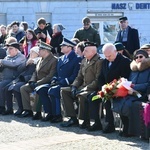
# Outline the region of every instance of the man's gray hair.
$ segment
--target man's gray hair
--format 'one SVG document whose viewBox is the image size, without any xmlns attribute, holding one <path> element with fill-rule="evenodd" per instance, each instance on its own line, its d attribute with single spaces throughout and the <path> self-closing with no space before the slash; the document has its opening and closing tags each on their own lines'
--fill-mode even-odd
<svg viewBox="0 0 150 150">
<path fill-rule="evenodd" d="M 115 51 L 116 51 L 116 47 L 111 43 L 107 43 L 103 46 L 102 50 L 103 54 L 106 50 Z"/>
</svg>

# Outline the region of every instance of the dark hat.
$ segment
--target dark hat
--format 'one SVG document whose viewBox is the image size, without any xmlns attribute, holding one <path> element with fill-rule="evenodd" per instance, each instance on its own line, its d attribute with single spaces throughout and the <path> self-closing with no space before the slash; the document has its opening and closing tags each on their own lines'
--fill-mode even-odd
<svg viewBox="0 0 150 150">
<path fill-rule="evenodd" d="M 40 49 L 44 49 L 50 51 L 51 51 L 53 47 L 50 45 L 49 45 L 46 43 L 40 40 L 38 43 L 39 49 L 40 51 Z"/>
<path fill-rule="evenodd" d="M 138 49 L 140 50 L 136 50 L 133 55 L 134 57 L 132 58 L 137 58 L 135 57 L 139 54 L 141 54 L 147 58 L 149 57 L 147 52 L 144 50 Z"/>
<path fill-rule="evenodd" d="M 15 42 L 13 42 L 5 45 L 8 47 L 11 46 L 19 50 L 20 48 L 19 43 Z"/>
<path fill-rule="evenodd" d="M 114 44 L 116 48 L 117 51 L 124 50 L 125 48 L 125 46 L 120 42 Z"/>
<path fill-rule="evenodd" d="M 119 21 L 125 21 L 129 19 L 126 17 L 121 17 L 120 16 Z"/>
<path fill-rule="evenodd" d="M 89 24 L 90 23 L 90 19 L 88 17 L 84 17 L 82 20 L 82 23 L 85 24 Z"/>
<path fill-rule="evenodd" d="M 140 49 L 150 49 L 150 44 L 145 44 L 142 46 L 141 47 Z"/>
<path fill-rule="evenodd" d="M 69 46 L 73 47 L 76 46 L 76 43 L 73 42 L 65 38 L 63 38 L 63 42 L 59 45 L 62 46 Z"/>
<path fill-rule="evenodd" d="M 98 45 L 96 43 L 87 41 L 85 42 L 84 43 L 84 48 L 90 46 L 96 46 L 97 48 Z"/>
<path fill-rule="evenodd" d="M 20 23 L 17 21 L 13 21 L 15 22 L 12 22 L 10 26 L 12 27 L 13 25 L 17 25 L 19 28 Z"/>
</svg>

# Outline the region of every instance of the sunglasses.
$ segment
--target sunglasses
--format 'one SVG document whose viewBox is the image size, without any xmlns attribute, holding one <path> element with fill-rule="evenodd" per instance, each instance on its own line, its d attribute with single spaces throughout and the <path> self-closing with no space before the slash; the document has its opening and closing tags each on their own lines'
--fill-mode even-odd
<svg viewBox="0 0 150 150">
<path fill-rule="evenodd" d="M 140 56 L 136 56 L 135 59 L 141 58 L 140 59 L 144 57 L 141 55 Z"/>
</svg>

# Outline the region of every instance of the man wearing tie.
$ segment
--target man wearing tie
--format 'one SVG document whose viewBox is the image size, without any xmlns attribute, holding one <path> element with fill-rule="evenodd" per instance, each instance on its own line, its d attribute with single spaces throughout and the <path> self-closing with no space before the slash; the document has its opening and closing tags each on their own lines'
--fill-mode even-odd
<svg viewBox="0 0 150 150">
<path fill-rule="evenodd" d="M 131 28 L 128 24 L 128 18 L 126 17 L 122 17 L 120 18 L 119 19 L 119 23 L 120 29 L 116 37 L 115 42 L 121 42 L 129 52 L 131 54 L 133 54 L 134 51 L 140 48 L 139 38 L 138 31 L 137 29 Z"/>
</svg>

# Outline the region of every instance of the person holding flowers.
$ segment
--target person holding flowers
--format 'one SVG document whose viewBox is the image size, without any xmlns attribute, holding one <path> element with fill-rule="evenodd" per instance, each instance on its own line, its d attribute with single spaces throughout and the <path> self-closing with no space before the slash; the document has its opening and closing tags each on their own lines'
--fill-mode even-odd
<svg viewBox="0 0 150 150">
<path fill-rule="evenodd" d="M 117 52 L 116 48 L 113 44 L 109 43 L 108 43 L 103 46 L 102 50 L 105 57 L 104 61 L 103 62 L 101 72 L 98 81 L 99 90 L 101 90 L 101 89 L 103 85 L 111 82 L 115 79 L 117 79 L 117 80 L 121 77 L 128 78 L 130 73 L 130 60 Z M 99 105 L 101 101 L 100 99 L 98 100 L 92 101 L 92 97 L 96 94 L 97 94 L 97 90 L 94 94 L 92 92 L 91 96 L 89 96 L 90 117 L 95 120 L 95 122 L 91 128 L 90 132 L 91 131 L 99 130 L 98 125 L 99 123 L 100 125 L 99 107 Z M 105 128 L 103 130 L 104 133 L 110 133 L 115 131 L 114 120 L 113 113 L 111 109 L 111 101 L 107 100 L 104 104 L 106 111 L 106 120 L 107 124 Z"/>
<path fill-rule="evenodd" d="M 132 130 L 134 130 L 138 128 L 140 122 L 136 123 L 135 127 L 134 125 L 136 120 L 135 117 L 135 116 L 133 113 L 136 113 L 136 115 L 140 117 L 140 114 L 138 114 L 136 108 L 132 106 L 136 104 L 135 102 L 140 100 L 141 101 L 145 100 L 145 97 L 148 86 L 149 88 L 150 80 L 150 69 L 149 65 L 145 63 L 145 59 L 146 59 L 149 57 L 147 52 L 145 50 L 141 50 L 141 49 L 135 51 L 133 56 L 134 60 L 131 62 L 130 66 L 131 70 L 132 70 L 128 80 L 131 81 L 132 81 L 132 85 L 130 89 L 128 91 L 128 95 L 122 98 L 118 98 L 114 100 L 113 101 L 113 108 L 115 112 L 119 113 L 124 127 L 123 126 L 123 131 L 118 135 L 127 137 L 131 135 L 131 134 L 135 135 L 136 134 L 132 131 L 132 133 L 130 128 L 129 130 L 129 127 L 133 129 Z M 141 92 L 140 93 L 142 97 L 138 97 L 135 95 L 134 94 L 135 91 Z M 141 65 L 144 61 L 145 65 Z M 130 132 L 128 131 L 130 130 Z M 139 130 L 138 132 L 140 132 Z"/>
</svg>

